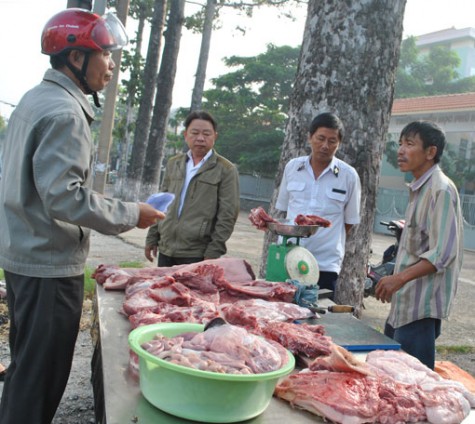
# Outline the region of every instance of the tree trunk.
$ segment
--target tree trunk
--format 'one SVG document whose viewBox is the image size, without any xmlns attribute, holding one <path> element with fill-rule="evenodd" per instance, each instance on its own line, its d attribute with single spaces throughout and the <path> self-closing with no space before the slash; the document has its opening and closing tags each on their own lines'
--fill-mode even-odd
<svg viewBox="0 0 475 424">
<path fill-rule="evenodd" d="M 182 29 L 184 21 L 184 12 L 185 0 L 174 0 L 171 4 L 166 32 L 165 33 L 165 42 L 157 84 L 157 89 L 153 113 L 153 117 L 148 142 L 141 187 L 141 196 L 144 200 L 151 194 L 158 191 L 163 154 L 164 148 L 166 141 L 168 121 L 172 100 L 173 89 L 177 66 L 177 60 L 179 51 Z"/>
<path fill-rule="evenodd" d="M 140 102 L 136 124 L 134 140 L 130 163 L 127 170 L 127 176 L 126 187 L 124 193 L 124 199 L 131 201 L 138 200 L 141 178 L 143 170 L 146 147 L 150 126 L 154 96 L 156 85 L 156 78 L 158 67 L 163 29 L 166 10 L 166 0 L 156 0 L 154 6 L 149 43 L 143 77 L 144 87 Z"/>
<path fill-rule="evenodd" d="M 344 122 L 346 135 L 336 155 L 355 167 L 360 177 L 362 186 L 361 213 L 361 222 L 348 237 L 343 268 L 339 278 L 336 302 L 355 305 L 359 315 L 362 307 L 365 265 L 368 261 L 375 209 L 375 202 L 384 143 L 389 123 L 395 78 L 403 29 L 402 25 L 406 0 L 381 1 L 375 0 L 346 1 L 342 0 L 310 0 L 298 68 L 292 95 L 286 132 L 276 179 L 276 186 L 271 203 L 271 215 L 275 210 L 275 201 L 286 163 L 292 158 L 308 153 L 307 139 L 309 123 L 314 116 L 325 111 L 335 112 Z M 265 242 L 260 273 L 264 271 L 269 241 L 267 236 Z"/>
<path fill-rule="evenodd" d="M 141 73 L 137 65 L 141 60 L 141 53 L 143 38 L 143 32 L 148 11 L 147 7 L 143 4 L 143 8 L 139 6 L 138 20 L 138 24 L 134 57 L 134 62 L 131 69 L 130 88 L 127 94 L 126 107 L 126 118 L 124 140 L 122 143 L 119 160 L 118 174 L 118 178 L 114 188 L 114 197 L 123 198 L 124 194 L 124 185 L 126 178 L 128 165 L 129 151 L 133 132 L 131 130 L 135 116 L 135 109 L 137 89 L 136 83 L 131 82 L 135 78 L 139 79 Z"/>
<path fill-rule="evenodd" d="M 93 185 L 93 189 L 99 193 L 104 193 L 106 185 L 109 168 L 109 158 L 112 141 L 112 135 L 114 123 L 115 110 L 120 70 L 120 66 L 122 59 L 122 49 L 112 51 L 112 61 L 116 64 L 117 68 L 113 74 L 112 78 L 107 87 L 105 98 L 103 105 L 103 113 L 101 121 L 98 146 L 97 152 Z M 117 15 L 125 27 L 129 8 L 129 0 L 119 0 L 117 3 Z"/>
<path fill-rule="evenodd" d="M 195 82 L 193 90 L 190 111 L 199 110 L 202 106 L 202 98 L 206 76 L 206 72 L 209 54 L 213 23 L 217 2 L 217 0 L 207 0 L 205 11 L 205 17 L 203 25 L 202 37 L 198 65 L 195 77 Z"/>
</svg>

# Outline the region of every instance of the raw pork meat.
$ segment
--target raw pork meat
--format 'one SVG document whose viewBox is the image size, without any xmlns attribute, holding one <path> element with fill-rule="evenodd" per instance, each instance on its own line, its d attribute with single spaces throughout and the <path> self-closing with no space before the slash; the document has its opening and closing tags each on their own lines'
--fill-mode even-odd
<svg viewBox="0 0 475 424">
<path fill-rule="evenodd" d="M 344 354 L 343 348 L 332 349 L 332 354 L 326 358 L 318 358 L 309 365 L 313 369 L 320 369 L 316 371 L 307 369 L 294 376 L 286 378 L 276 389 L 276 395 L 304 409 L 332 420 L 338 423 L 381 423 L 386 424 L 416 422 L 427 422 L 435 424 L 460 424 L 470 413 L 470 406 L 474 406 L 473 395 L 460 384 L 449 380 L 444 380 L 415 358 L 402 351 L 384 350 L 373 351 L 369 353 L 365 364 L 356 363 L 349 352 Z M 371 407 L 372 412 L 368 413 L 367 407 Z M 347 372 L 348 367 L 354 371 Z"/>
<path fill-rule="evenodd" d="M 297 287 L 291 284 L 283 282 L 271 282 L 263 280 L 256 280 L 248 282 L 232 283 L 225 280 L 221 280 L 220 285 L 221 290 L 226 291 L 228 295 L 237 298 L 246 299 L 261 298 L 269 301 L 292 302 L 297 291 Z"/>
<path fill-rule="evenodd" d="M 317 225 L 323 227 L 329 227 L 331 226 L 331 222 L 323 218 L 316 215 L 306 215 L 300 214 L 296 216 L 294 220 L 295 224 L 300 225 Z"/>
<path fill-rule="evenodd" d="M 133 315 L 129 316 L 129 321 L 133 329 L 140 326 L 162 322 L 187 322 L 204 324 L 212 319 L 220 316 L 216 306 L 212 303 L 208 303 L 204 302 L 198 305 L 187 307 L 180 307 L 162 302 L 154 307 L 141 310 Z"/>
<path fill-rule="evenodd" d="M 461 382 L 471 393 L 475 395 L 475 378 L 467 372 L 459 367 L 453 363 L 449 361 L 436 361 L 434 370 L 442 377 L 445 379 L 447 379 Z"/>
<path fill-rule="evenodd" d="M 250 299 L 248 300 L 241 300 L 231 304 L 221 304 L 219 308 L 224 319 L 228 322 L 236 325 L 254 327 L 260 322 L 265 321 L 291 321 L 299 319 L 311 318 L 314 314 L 308 309 L 294 304 L 283 302 L 271 302 L 260 299 Z"/>
<path fill-rule="evenodd" d="M 424 405 L 418 395 L 419 389 L 414 386 L 396 382 L 390 378 L 378 378 L 367 376 L 354 372 L 313 371 L 305 370 L 297 374 L 287 377 L 276 387 L 275 395 L 290 402 L 292 406 L 297 406 L 337 423 L 350 424 L 375 423 L 395 424 L 425 421 L 426 417 Z"/>
<path fill-rule="evenodd" d="M 331 342 L 330 347 L 331 353 L 327 356 L 318 357 L 307 366 L 311 371 L 324 370 L 340 372 L 357 372 L 366 375 L 373 375 L 373 373 L 368 365 L 360 361 L 350 352 L 344 348 Z"/>
<path fill-rule="evenodd" d="M 124 301 L 122 306 L 123 310 L 123 313 L 127 316 L 133 315 L 137 313 L 141 310 L 148 309 L 158 305 L 160 302 L 154 299 L 150 295 L 150 290 L 149 288 L 136 292 Z"/>
<path fill-rule="evenodd" d="M 123 290 L 133 281 L 158 278 L 180 272 L 184 273 L 189 272 L 195 272 L 197 267 L 205 265 L 214 265 L 220 267 L 224 270 L 224 278 L 229 282 L 242 282 L 253 281 L 256 277 L 250 264 L 245 260 L 238 258 L 225 258 L 211 259 L 192 264 L 178 265 L 170 267 L 125 268 L 122 268 L 116 265 L 106 265 L 102 264 L 98 266 L 92 275 L 96 280 L 97 283 L 103 285 L 106 290 Z"/>
<path fill-rule="evenodd" d="M 274 340 L 289 350 L 295 355 L 303 356 L 309 358 L 314 358 L 323 355 L 330 355 L 332 343 L 331 338 L 324 335 L 324 330 L 322 326 L 318 325 L 302 324 L 298 324 L 286 322 L 267 321 L 260 323 L 260 332 L 265 338 Z"/>
<path fill-rule="evenodd" d="M 256 374 L 270 372 L 279 369 L 288 362 L 288 355 L 286 350 L 281 346 L 251 334 L 241 327 L 227 324 L 210 328 L 206 331 L 199 333 L 188 333 L 171 338 L 167 338 L 159 334 L 152 340 L 142 345 L 144 349 L 162 359 L 185 366 L 207 371 L 232 374 Z"/>
<path fill-rule="evenodd" d="M 176 282 L 171 276 L 166 276 L 159 279 L 151 280 L 153 283 L 144 289 L 138 290 L 126 298 L 123 303 L 123 311 L 127 316 L 135 314 L 141 310 L 145 309 L 149 310 L 154 307 L 163 302 L 179 306 L 191 306 L 205 301 L 210 301 L 214 304 L 219 298 L 219 294 L 203 294 L 196 290 L 191 290 L 184 285 Z"/>
<path fill-rule="evenodd" d="M 251 222 L 253 226 L 260 230 L 266 230 L 268 222 L 279 222 L 273 218 L 269 215 L 267 213 L 261 206 L 255 208 L 251 209 L 250 213 L 248 217 Z"/>
<path fill-rule="evenodd" d="M 366 362 L 372 369 L 393 377 L 396 381 L 414 384 L 422 387 L 427 397 L 424 398 L 430 411 L 431 418 L 431 422 L 450 423 L 456 423 L 462 421 L 453 421 L 441 418 L 445 415 L 455 417 L 465 415 L 465 417 L 471 408 L 475 408 L 475 395 L 470 392 L 463 384 L 456 381 L 448 380 L 442 378 L 434 371 L 427 367 L 414 357 L 402 351 L 390 351 L 377 350 L 371 352 L 367 355 Z M 438 422 L 435 417 L 439 417 Z"/>
</svg>

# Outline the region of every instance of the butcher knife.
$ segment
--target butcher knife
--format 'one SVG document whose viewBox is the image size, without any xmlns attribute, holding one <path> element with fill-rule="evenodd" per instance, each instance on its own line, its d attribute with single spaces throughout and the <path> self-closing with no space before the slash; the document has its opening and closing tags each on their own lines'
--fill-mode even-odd
<svg viewBox="0 0 475 424">
<path fill-rule="evenodd" d="M 354 312 L 355 308 L 354 306 L 346 305 L 332 305 L 327 307 L 311 306 L 305 306 L 313 312 L 316 313 L 325 314 L 328 310 L 328 312 L 337 313 L 350 313 Z"/>
</svg>

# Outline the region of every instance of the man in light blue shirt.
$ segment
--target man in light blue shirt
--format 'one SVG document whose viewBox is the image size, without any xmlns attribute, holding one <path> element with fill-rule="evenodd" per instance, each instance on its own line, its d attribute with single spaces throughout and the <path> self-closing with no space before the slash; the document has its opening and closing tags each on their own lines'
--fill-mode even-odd
<svg viewBox="0 0 475 424">
<path fill-rule="evenodd" d="M 226 253 L 226 243 L 233 231 L 239 212 L 239 178 L 236 166 L 215 151 L 214 146 L 218 136 L 217 124 L 212 115 L 204 111 L 194 111 L 188 115 L 185 121 L 184 137 L 189 149 L 187 153 L 182 153 L 169 159 L 162 184 L 161 190 L 176 195 L 175 200 L 171 203 L 165 220 L 149 229 L 146 240 L 145 256 L 151 261 L 158 256 L 158 266 L 165 267 L 199 262 L 208 259 L 217 259 Z"/>
</svg>

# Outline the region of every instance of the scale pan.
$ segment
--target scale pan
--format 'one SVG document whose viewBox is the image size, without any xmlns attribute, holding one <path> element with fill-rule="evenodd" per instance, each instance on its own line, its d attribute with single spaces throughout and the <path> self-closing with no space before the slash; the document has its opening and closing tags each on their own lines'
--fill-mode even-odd
<svg viewBox="0 0 475 424">
<path fill-rule="evenodd" d="M 309 237 L 315 234 L 320 226 L 316 225 L 297 225 L 288 221 L 275 223 L 276 222 L 269 222 L 266 227 L 274 234 L 282 236 L 293 237 Z"/>
</svg>

